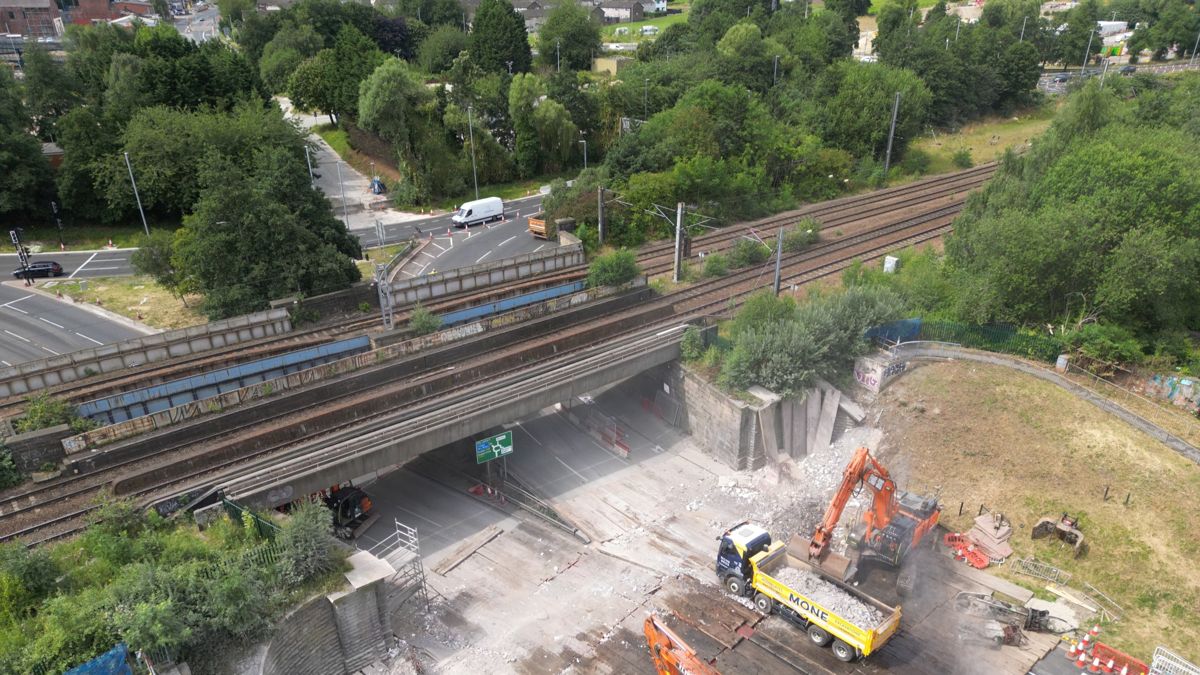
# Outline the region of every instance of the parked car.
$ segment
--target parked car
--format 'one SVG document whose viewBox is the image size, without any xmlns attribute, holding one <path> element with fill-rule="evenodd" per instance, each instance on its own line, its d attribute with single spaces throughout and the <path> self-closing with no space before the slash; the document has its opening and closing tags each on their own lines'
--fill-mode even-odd
<svg viewBox="0 0 1200 675">
<path fill-rule="evenodd" d="M 1068 72 L 1064 72 L 1057 74 L 1053 77 L 1052 81 L 1056 83 L 1064 83 L 1070 81 L 1072 78 L 1072 73 Z"/>
<path fill-rule="evenodd" d="M 1119 73 L 1122 75 L 1130 75 L 1136 73 L 1137 67 L 1131 64 L 1124 66 L 1120 68 Z"/>
<path fill-rule="evenodd" d="M 27 269 L 18 269 L 13 271 L 14 278 L 20 279 L 40 277 L 58 277 L 63 275 L 64 271 L 62 267 L 59 263 L 51 261 L 32 262 Z"/>
</svg>

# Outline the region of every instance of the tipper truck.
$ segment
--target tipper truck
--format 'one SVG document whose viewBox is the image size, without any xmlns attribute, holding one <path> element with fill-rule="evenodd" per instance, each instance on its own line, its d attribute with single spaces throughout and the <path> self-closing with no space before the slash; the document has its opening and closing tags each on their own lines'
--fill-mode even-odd
<svg viewBox="0 0 1200 675">
<path fill-rule="evenodd" d="M 738 596 L 751 596 L 756 607 L 765 614 L 775 612 L 804 629 L 813 643 L 822 647 L 831 645 L 835 657 L 844 662 L 850 662 L 879 650 L 899 628 L 901 612 L 899 607 L 892 607 L 842 583 L 820 577 L 808 565 L 806 541 L 794 536 L 790 545 L 773 541 L 766 529 L 744 521 L 728 530 L 721 536 L 716 566 L 716 572 L 726 590 Z"/>
</svg>

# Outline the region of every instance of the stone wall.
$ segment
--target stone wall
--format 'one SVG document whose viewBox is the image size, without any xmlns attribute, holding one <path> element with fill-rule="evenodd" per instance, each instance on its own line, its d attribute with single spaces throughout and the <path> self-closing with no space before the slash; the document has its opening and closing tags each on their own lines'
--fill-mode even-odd
<svg viewBox="0 0 1200 675">
<path fill-rule="evenodd" d="M 678 405 L 679 414 L 675 424 L 693 436 L 703 449 L 720 461 L 737 470 L 760 468 L 766 461 L 758 427 L 757 410 L 745 402 L 732 399 L 681 363 L 673 362 L 657 372 L 662 384 L 660 398 L 670 399 L 670 403 Z M 660 402 L 659 408 L 667 407 Z"/>
<path fill-rule="evenodd" d="M 316 675 L 333 675 L 345 672 L 339 637 L 332 604 L 324 595 L 313 599 L 287 616 L 281 621 L 268 649 L 262 671 L 263 675 L 302 675 L 308 673 Z"/>
<path fill-rule="evenodd" d="M 63 424 L 48 428 L 7 437 L 4 442 L 11 452 L 14 462 L 19 470 L 26 473 L 40 470 L 41 466 L 47 463 L 59 464 L 65 456 L 61 441 L 74 433 L 67 424 Z"/>
</svg>

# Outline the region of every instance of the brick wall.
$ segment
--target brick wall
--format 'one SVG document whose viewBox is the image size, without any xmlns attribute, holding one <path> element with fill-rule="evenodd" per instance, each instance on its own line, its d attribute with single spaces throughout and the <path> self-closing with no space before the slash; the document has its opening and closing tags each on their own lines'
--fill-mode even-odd
<svg viewBox="0 0 1200 675">
<path fill-rule="evenodd" d="M 262 671 L 263 675 L 339 675 L 346 672 L 341 653 L 341 645 L 334 616 L 333 606 L 325 596 L 320 596 L 305 604 L 281 621 L 268 649 Z"/>
</svg>

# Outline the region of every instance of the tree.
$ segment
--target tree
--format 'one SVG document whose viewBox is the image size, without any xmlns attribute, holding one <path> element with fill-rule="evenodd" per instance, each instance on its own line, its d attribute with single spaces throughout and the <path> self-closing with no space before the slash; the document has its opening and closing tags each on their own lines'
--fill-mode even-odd
<svg viewBox="0 0 1200 675">
<path fill-rule="evenodd" d="M 324 49 L 315 56 L 306 60 L 296 67 L 289 80 L 287 90 L 293 103 L 298 109 L 325 112 L 329 117 L 331 123 L 336 123 L 337 117 L 342 111 L 338 109 L 341 100 L 337 97 L 338 73 L 337 58 L 333 49 Z"/>
<path fill-rule="evenodd" d="M 44 140 L 55 140 L 55 126 L 59 118 L 78 102 L 78 92 L 69 72 L 65 67 L 54 62 L 47 51 L 38 44 L 28 46 L 25 53 L 24 86 L 27 110 L 32 117 L 39 137 Z"/>
<path fill-rule="evenodd" d="M 435 75 L 448 71 L 456 58 L 464 51 L 468 49 L 469 43 L 469 37 L 452 25 L 443 25 L 435 30 L 422 42 L 419 50 L 418 61 L 423 71 Z"/>
<path fill-rule="evenodd" d="M 531 68 L 531 53 L 524 21 L 507 0 L 481 0 L 475 14 L 470 37 L 470 50 L 473 63 L 485 71 L 500 72 L 525 73 Z"/>
<path fill-rule="evenodd" d="M 131 265 L 137 273 L 153 277 L 156 283 L 169 291 L 186 304 L 185 295 L 185 280 L 176 268 L 172 260 L 174 253 L 174 232 L 157 228 L 147 236 L 140 237 L 137 250 L 131 255 Z"/>
<path fill-rule="evenodd" d="M 292 74 L 305 59 L 315 56 L 323 46 L 323 39 L 310 26 L 297 26 L 287 22 L 263 48 L 259 65 L 260 77 L 271 92 L 278 93 L 285 91 Z"/>
<path fill-rule="evenodd" d="M 587 10 L 582 6 L 569 0 L 556 3 L 547 16 L 545 24 L 538 30 L 539 62 L 549 68 L 557 68 L 559 58 L 562 68 L 572 70 L 590 70 L 593 56 L 600 51 L 601 41 L 600 31 Z"/>
<path fill-rule="evenodd" d="M 0 182 L 0 215 L 5 218 L 42 212 L 47 209 L 52 195 L 52 178 L 50 166 L 42 152 L 41 145 L 36 138 L 23 129 L 0 128 L 0 175 L 5 176 Z"/>
<path fill-rule="evenodd" d="M 413 334 L 419 336 L 429 334 L 436 331 L 441 327 L 442 323 L 441 317 L 432 313 L 418 302 L 411 312 L 409 320 L 409 328 Z"/>
<path fill-rule="evenodd" d="M 815 96 L 827 102 L 814 113 L 815 120 L 827 140 L 856 155 L 881 157 L 886 149 L 895 92 L 900 92 L 901 100 L 893 147 L 893 157 L 901 155 L 908 142 L 916 137 L 925 119 L 931 96 L 925 84 L 912 72 L 880 64 L 865 64 L 845 60 L 829 67 L 817 81 Z"/>
<path fill-rule="evenodd" d="M 404 17 L 398 16 L 389 18 L 376 13 L 370 35 L 381 51 L 385 54 L 406 59 L 410 59 L 414 56 L 415 44 Z"/>
</svg>

